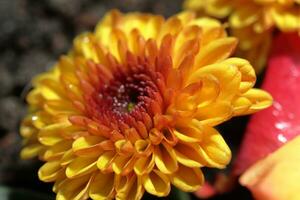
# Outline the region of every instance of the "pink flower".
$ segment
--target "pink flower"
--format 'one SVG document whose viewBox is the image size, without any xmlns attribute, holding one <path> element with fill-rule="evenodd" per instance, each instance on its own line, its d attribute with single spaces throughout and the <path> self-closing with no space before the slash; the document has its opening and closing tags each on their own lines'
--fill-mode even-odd
<svg viewBox="0 0 300 200">
<path fill-rule="evenodd" d="M 300 59 L 300 37 L 296 34 L 287 33 L 289 34 L 280 34 L 273 42 L 272 51 L 269 60 L 266 74 L 262 88 L 270 92 L 274 99 L 273 106 L 254 115 L 253 115 L 250 121 L 235 164 L 234 173 L 238 175 L 242 173 L 250 166 L 260 159 L 261 159 L 273 152 L 300 133 Z"/>
<path fill-rule="evenodd" d="M 273 41 L 273 46 L 271 55 L 269 59 L 267 73 L 262 88 L 270 92 L 274 99 L 273 106 L 268 109 L 254 115 L 251 119 L 237 159 L 234 166 L 233 175 L 242 175 L 239 180 L 241 184 L 249 188 L 256 199 L 267 200 L 296 200 L 300 199 L 300 186 L 299 182 L 300 178 L 300 107 L 300 37 L 295 33 L 281 34 Z"/>
</svg>

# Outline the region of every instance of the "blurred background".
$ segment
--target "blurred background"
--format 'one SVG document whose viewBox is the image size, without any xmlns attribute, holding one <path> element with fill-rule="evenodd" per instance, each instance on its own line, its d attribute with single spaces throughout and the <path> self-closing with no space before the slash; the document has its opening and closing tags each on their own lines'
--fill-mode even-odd
<svg viewBox="0 0 300 200">
<path fill-rule="evenodd" d="M 21 199 L 31 200 L 56 199 L 51 190 L 52 184 L 43 183 L 38 180 L 37 171 L 41 164 L 37 161 L 22 161 L 19 157 L 19 153 L 21 146 L 21 139 L 18 132 L 19 122 L 26 113 L 26 105 L 24 97 L 30 88 L 30 81 L 33 76 L 50 68 L 58 59 L 60 55 L 66 53 L 72 44 L 72 40 L 76 35 L 85 31 L 92 31 L 95 25 L 108 10 L 116 8 L 124 12 L 133 11 L 138 11 L 149 12 L 163 15 L 167 17 L 180 11 L 181 10 L 182 0 L 0 0 L 0 200 L 4 200 L 8 199 L 12 200 Z M 243 133 L 247 118 L 240 119 L 231 121 L 219 128 L 230 134 L 234 131 L 234 137 L 225 139 L 233 146 L 233 150 L 238 144 Z M 216 197 L 213 199 L 232 199 L 236 197 L 244 199 L 251 199 L 249 192 L 238 186 L 234 191 L 228 194 Z M 173 193 L 168 199 L 179 199 L 180 194 Z M 231 124 L 238 124 L 239 129 L 233 129 Z M 145 199 L 155 199 L 155 197 L 146 196 Z M 187 196 L 186 199 L 196 198 Z"/>
</svg>

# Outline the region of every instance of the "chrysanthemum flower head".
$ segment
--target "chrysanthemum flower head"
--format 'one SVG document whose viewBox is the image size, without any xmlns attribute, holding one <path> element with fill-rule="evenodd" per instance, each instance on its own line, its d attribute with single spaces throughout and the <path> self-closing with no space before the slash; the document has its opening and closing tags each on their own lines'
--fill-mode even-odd
<svg viewBox="0 0 300 200">
<path fill-rule="evenodd" d="M 94 33 L 86 33 L 76 38 L 70 54 L 62 57 L 52 70 L 40 75 L 33 80 L 33 89 L 28 95 L 27 100 L 30 106 L 30 113 L 23 121 L 21 131 L 25 145 L 21 154 L 23 158 L 38 157 L 45 162 L 38 172 L 39 178 L 46 182 L 55 182 L 53 190 L 57 193 L 57 199 L 140 199 L 145 191 L 157 196 L 165 196 L 169 194 L 171 184 L 184 191 L 194 191 L 203 184 L 204 178 L 200 167 L 224 168 L 230 160 L 231 156 L 230 150 L 220 134 L 214 127 L 234 116 L 252 113 L 271 105 L 271 96 L 264 91 L 252 88 L 256 79 L 254 71 L 248 61 L 238 58 L 228 58 L 237 44 L 236 38 L 228 37 L 221 24 L 217 21 L 206 18 L 195 18 L 195 14 L 190 12 L 181 13 L 166 20 L 160 16 L 137 13 L 122 14 L 117 11 L 112 11 L 107 14 L 97 27 Z"/>
<path fill-rule="evenodd" d="M 300 32 L 300 0 L 206 0 L 186 0 L 184 4 L 185 8 L 199 11 L 199 13 L 204 13 L 222 19 L 227 18 L 233 35 L 239 39 L 240 43 L 239 48 L 240 48 L 239 55 L 245 57 L 251 61 L 258 72 L 265 63 L 273 33 L 276 28 L 283 32 Z"/>
</svg>

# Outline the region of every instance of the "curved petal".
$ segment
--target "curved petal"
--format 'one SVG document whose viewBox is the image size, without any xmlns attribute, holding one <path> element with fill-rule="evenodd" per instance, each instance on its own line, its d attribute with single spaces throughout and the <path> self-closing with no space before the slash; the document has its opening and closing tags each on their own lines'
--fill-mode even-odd
<svg viewBox="0 0 300 200">
<path fill-rule="evenodd" d="M 202 134 L 202 130 L 199 129 L 195 127 L 179 127 L 175 129 L 177 130 L 173 130 L 174 134 L 179 140 L 189 143 L 196 143 L 201 141 L 203 136 Z"/>
<path fill-rule="evenodd" d="M 137 161 L 136 161 L 134 166 L 134 170 L 137 175 L 142 175 L 150 172 L 153 168 L 155 164 L 154 160 L 154 156 L 152 153 L 150 156 L 146 156 L 146 157 L 143 156 L 137 159 Z"/>
<path fill-rule="evenodd" d="M 38 143 L 34 144 L 28 145 L 21 150 L 21 155 L 20 155 L 22 159 L 29 159 L 34 157 L 38 155 L 42 152 L 43 152 L 44 148 L 44 146 Z"/>
<path fill-rule="evenodd" d="M 227 120 L 232 117 L 233 111 L 233 107 L 229 102 L 223 101 L 217 101 L 217 102 L 210 104 L 197 110 L 195 118 L 204 126 L 205 125 L 210 126 L 214 126 L 219 124 Z"/>
<path fill-rule="evenodd" d="M 236 98 L 232 101 L 233 111 L 233 116 L 236 116 L 241 115 L 247 112 L 251 106 L 252 104 L 252 102 L 247 98 L 240 96 L 242 97 L 238 97 Z"/>
<path fill-rule="evenodd" d="M 50 161 L 48 162 L 47 162 L 39 169 L 38 174 L 40 180 L 47 182 L 52 182 L 52 181 L 56 180 L 57 177 L 61 170 L 65 170 L 61 167 L 60 162 L 61 161 Z"/>
<path fill-rule="evenodd" d="M 204 131 L 203 141 L 200 144 L 201 147 L 203 151 L 202 150 L 202 155 L 207 162 L 209 167 L 223 168 L 230 162 L 231 158 L 231 152 L 229 148 L 221 135 L 216 129 L 208 127 L 206 127 Z"/>
<path fill-rule="evenodd" d="M 195 144 L 177 143 L 176 146 L 173 147 L 176 155 L 177 161 L 183 165 L 189 167 L 201 167 L 205 165 L 206 163 L 206 162 L 202 156 L 201 149 L 201 148 L 199 145 Z"/>
<path fill-rule="evenodd" d="M 154 155 L 155 163 L 158 169 L 164 173 L 169 174 L 170 174 L 176 171 L 178 167 L 176 159 L 176 155 L 175 155 L 173 150 L 169 145 L 165 144 L 161 144 L 157 146 L 156 146 L 154 150 Z"/>
<path fill-rule="evenodd" d="M 127 174 L 132 171 L 135 163 L 136 158 L 134 156 L 128 155 L 130 156 L 119 155 L 117 156 L 116 156 L 112 164 L 112 168 L 115 173 L 117 174 L 121 174 L 123 175 Z"/>
<path fill-rule="evenodd" d="M 109 151 L 104 153 L 100 156 L 99 157 L 97 163 L 97 167 L 102 171 L 108 170 L 111 166 L 112 163 L 115 156 L 115 152 L 113 151 Z"/>
<path fill-rule="evenodd" d="M 57 144 L 57 143 L 62 141 L 63 138 L 62 137 L 60 133 L 64 130 L 63 129 L 71 125 L 68 123 L 55 123 L 57 124 L 53 124 L 46 126 L 39 131 L 38 136 L 39 141 L 43 144 L 47 146 L 51 146 Z"/>
<path fill-rule="evenodd" d="M 201 67 L 207 65 L 214 64 L 212 63 L 217 63 L 229 57 L 233 52 L 237 44 L 237 39 L 232 37 L 227 37 L 229 38 L 221 38 L 213 41 L 209 43 L 209 44 L 202 48 L 200 52 L 196 57 L 194 65 L 194 69 L 196 70 Z"/>
<path fill-rule="evenodd" d="M 117 195 L 116 193 L 116 200 L 122 200 L 126 199 L 131 200 L 140 200 L 142 197 L 144 193 L 144 189 L 142 185 L 141 180 L 134 175 L 130 174 L 132 175 L 130 175 L 123 177 L 118 177 L 116 181 L 120 183 L 116 186 Z"/>
<path fill-rule="evenodd" d="M 269 93 L 259 89 L 252 89 L 241 95 L 251 101 L 251 105 L 247 112 L 243 113 L 244 114 L 250 114 L 266 108 L 272 105 L 272 97 Z"/>
<path fill-rule="evenodd" d="M 198 168 L 191 168 L 180 165 L 178 170 L 173 174 L 170 176 L 172 184 L 176 186 L 178 188 L 186 192 L 192 192 L 197 190 L 201 186 L 204 184 L 204 177 L 201 170 Z"/>
<path fill-rule="evenodd" d="M 65 179 L 59 186 L 56 198 L 58 200 L 71 200 L 69 199 L 75 200 L 79 200 L 88 199 L 88 190 L 92 177 L 89 175 L 74 179 Z"/>
<path fill-rule="evenodd" d="M 166 196 L 169 194 L 171 188 L 170 186 L 170 182 L 167 176 L 161 172 L 157 170 L 153 170 L 150 174 L 145 175 L 142 180 L 145 190 L 149 193 L 155 195 L 159 197 Z"/>
<path fill-rule="evenodd" d="M 100 143 L 105 139 L 100 136 L 83 136 L 85 137 L 80 137 L 76 139 L 73 143 L 72 148 L 75 154 L 81 156 L 86 155 L 90 156 L 95 155 L 99 155 L 104 150 L 100 147 Z"/>
<path fill-rule="evenodd" d="M 73 140 L 64 140 L 54 145 L 47 149 L 43 155 L 43 159 L 47 160 L 51 159 L 56 158 L 56 159 L 63 156 L 67 150 L 68 151 L 71 148 Z"/>
<path fill-rule="evenodd" d="M 91 182 L 89 191 L 89 195 L 92 199 L 97 200 L 105 200 L 111 198 L 114 190 L 114 174 L 112 173 L 103 174 L 103 173 L 99 171 L 100 172 L 96 172 L 96 174 Z"/>
<path fill-rule="evenodd" d="M 97 168 L 97 161 L 98 157 L 77 157 L 67 166 L 66 171 L 66 176 L 69 178 L 73 178 L 83 176 L 83 175 L 88 174 L 96 170 Z"/>
<path fill-rule="evenodd" d="M 233 65 L 240 71 L 241 75 L 240 92 L 243 93 L 247 91 L 253 87 L 255 83 L 256 79 L 255 71 L 254 70 L 250 63 L 247 60 L 239 58 L 230 58 L 223 62 Z"/>
<path fill-rule="evenodd" d="M 231 63 L 226 60 L 224 60 L 224 61 L 204 66 L 198 69 L 191 74 L 188 79 L 186 84 L 190 84 L 196 82 L 200 79 L 206 77 L 213 77 L 218 81 L 220 88 L 220 93 L 218 97 L 218 99 L 223 100 L 231 100 L 235 95 L 239 93 L 239 89 L 241 81 L 241 72 L 239 71 L 237 66 L 232 63 Z"/>
</svg>

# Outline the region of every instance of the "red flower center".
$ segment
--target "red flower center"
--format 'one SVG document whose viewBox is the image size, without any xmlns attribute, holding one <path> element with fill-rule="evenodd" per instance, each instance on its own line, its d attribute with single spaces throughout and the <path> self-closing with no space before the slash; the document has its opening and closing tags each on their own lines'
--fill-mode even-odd
<svg viewBox="0 0 300 200">
<path fill-rule="evenodd" d="M 162 113 L 163 105 L 163 99 L 158 85 L 159 85 L 158 81 L 163 79 L 161 74 L 150 69 L 145 62 L 141 64 L 137 64 L 133 67 L 129 67 L 126 71 L 116 70 L 108 81 L 98 86 L 94 93 L 86 98 L 89 116 L 103 123 L 108 126 L 112 124 L 112 123 L 117 124 L 121 123 L 132 124 L 132 120 L 137 121 L 144 121 L 145 114 L 152 118 L 156 114 Z"/>
</svg>

